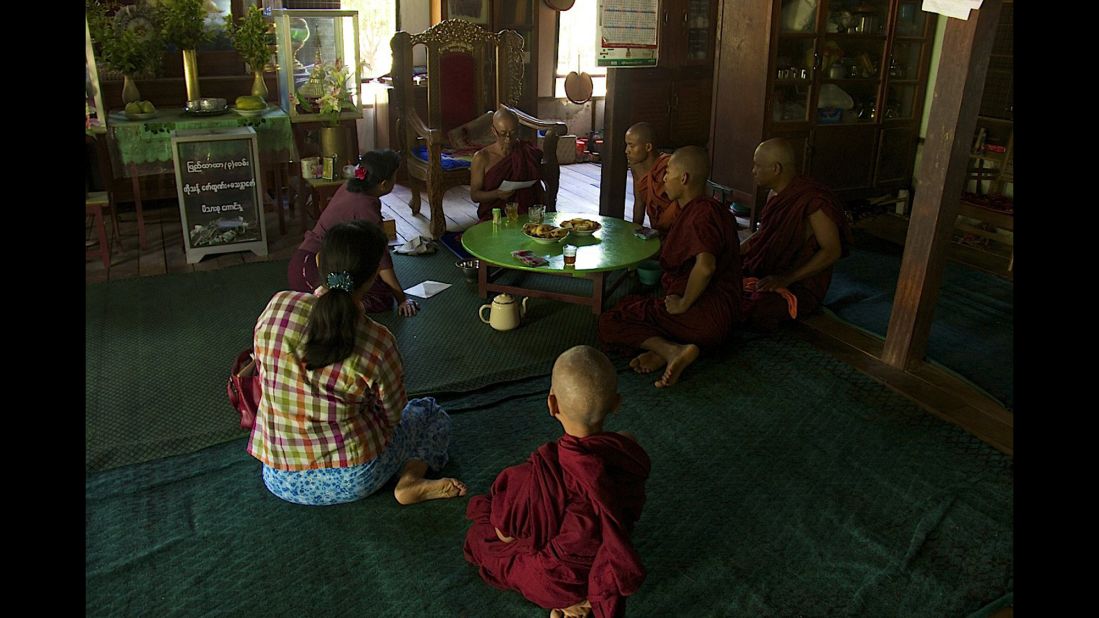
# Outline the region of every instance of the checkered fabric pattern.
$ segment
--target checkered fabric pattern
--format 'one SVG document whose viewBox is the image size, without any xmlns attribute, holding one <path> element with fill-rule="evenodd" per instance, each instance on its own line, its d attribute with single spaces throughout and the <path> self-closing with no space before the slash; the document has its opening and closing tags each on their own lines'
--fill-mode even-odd
<svg viewBox="0 0 1099 618">
<path fill-rule="evenodd" d="M 306 370 L 304 363 L 304 340 L 309 316 L 317 300 L 312 294 L 288 291 L 276 293 L 260 316 L 254 331 L 254 349 L 263 392 L 247 451 L 267 465 L 284 471 L 353 466 L 371 460 L 384 449 L 407 402 L 402 363 L 394 337 L 388 329 L 365 316 L 359 321 L 355 351 L 345 360 L 314 370 Z"/>
</svg>

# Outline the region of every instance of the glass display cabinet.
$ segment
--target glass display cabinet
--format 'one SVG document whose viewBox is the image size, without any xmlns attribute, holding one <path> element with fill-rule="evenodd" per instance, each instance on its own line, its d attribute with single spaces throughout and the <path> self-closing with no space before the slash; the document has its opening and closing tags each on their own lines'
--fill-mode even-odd
<svg viewBox="0 0 1099 618">
<path fill-rule="evenodd" d="M 359 53 L 358 11 L 332 10 L 302 10 L 274 9 L 271 14 L 276 27 L 277 47 L 277 65 L 280 107 L 289 115 L 291 122 L 336 121 L 337 115 L 333 113 L 320 114 L 321 97 L 326 95 L 325 76 L 331 76 L 337 63 L 345 67 L 344 94 L 338 120 L 361 118 L 361 67 Z"/>
<path fill-rule="evenodd" d="M 774 137 L 785 137 L 797 148 L 799 170 L 827 184 L 844 199 L 863 199 L 910 187 L 936 23 L 935 14 L 924 12 L 918 0 L 727 0 L 722 18 L 723 41 L 736 42 L 717 51 L 714 101 L 729 102 L 715 109 L 711 126 L 711 144 L 729 144 L 731 148 L 712 151 L 712 180 L 734 189 L 734 200 L 761 205 L 767 192 L 757 188 L 751 174 L 751 156 L 758 142 Z"/>
</svg>

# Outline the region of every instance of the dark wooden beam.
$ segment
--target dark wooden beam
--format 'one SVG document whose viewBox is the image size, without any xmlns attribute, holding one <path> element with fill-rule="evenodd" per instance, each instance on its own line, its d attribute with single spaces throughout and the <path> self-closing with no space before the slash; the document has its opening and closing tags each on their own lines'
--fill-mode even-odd
<svg viewBox="0 0 1099 618">
<path fill-rule="evenodd" d="M 603 144 L 600 151 L 601 169 L 599 215 L 624 218 L 625 209 L 626 179 L 627 162 L 624 150 L 624 139 L 630 118 L 630 98 L 631 72 L 639 69 L 609 68 L 607 72 L 607 94 L 605 102 Z"/>
<path fill-rule="evenodd" d="M 947 22 L 926 132 L 927 136 L 917 179 L 917 187 L 889 324 L 881 359 L 891 366 L 903 369 L 924 357 L 934 309 L 937 302 L 951 232 L 958 212 L 970 150 L 1002 0 L 985 0 L 980 10 L 972 11 L 968 20 L 945 18 Z"/>
</svg>

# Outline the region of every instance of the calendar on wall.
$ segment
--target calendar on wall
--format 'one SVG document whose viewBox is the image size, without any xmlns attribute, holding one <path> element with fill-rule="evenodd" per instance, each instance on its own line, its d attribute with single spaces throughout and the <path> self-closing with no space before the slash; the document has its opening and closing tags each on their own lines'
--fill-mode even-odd
<svg viewBox="0 0 1099 618">
<path fill-rule="evenodd" d="M 649 67 L 656 66 L 658 57 L 659 27 L 659 0 L 599 0 L 597 11 L 597 49 L 596 64 L 601 67 Z"/>
</svg>

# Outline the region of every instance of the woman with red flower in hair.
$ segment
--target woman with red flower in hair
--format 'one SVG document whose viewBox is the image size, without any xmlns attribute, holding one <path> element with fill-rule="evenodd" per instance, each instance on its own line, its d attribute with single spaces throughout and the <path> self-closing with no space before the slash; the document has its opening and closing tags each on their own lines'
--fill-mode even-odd
<svg viewBox="0 0 1099 618">
<path fill-rule="evenodd" d="M 392 192 L 400 159 L 398 154 L 391 150 L 377 150 L 360 155 L 354 174 L 333 196 L 312 230 L 306 232 L 302 243 L 291 258 L 288 269 L 289 287 L 295 291 L 312 292 L 321 286 L 316 257 L 327 231 L 340 223 L 360 219 L 368 220 L 381 228 L 382 220 L 380 197 Z M 420 305 L 406 296 L 395 273 L 391 256 L 388 250 L 383 253 L 377 279 L 363 299 L 364 310 L 369 314 L 391 309 L 396 301 L 399 314 L 406 317 L 416 315 Z"/>
</svg>

